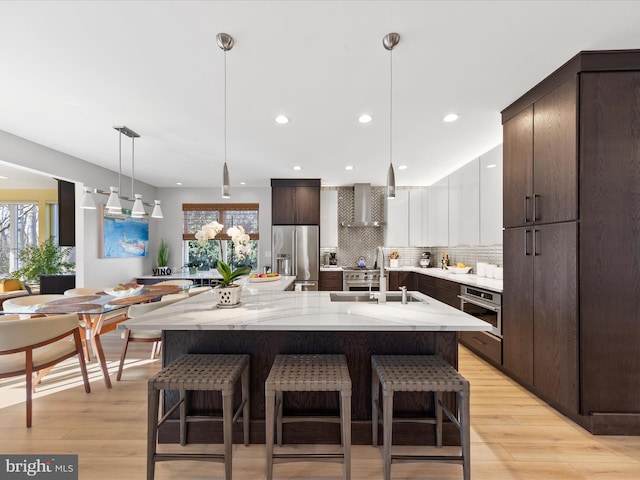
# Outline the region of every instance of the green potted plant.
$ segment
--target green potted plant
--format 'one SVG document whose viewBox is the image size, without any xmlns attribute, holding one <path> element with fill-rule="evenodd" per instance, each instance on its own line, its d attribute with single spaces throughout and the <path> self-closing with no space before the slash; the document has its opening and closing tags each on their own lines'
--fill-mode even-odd
<svg viewBox="0 0 640 480">
<path fill-rule="evenodd" d="M 198 269 L 200 265 L 200 262 L 196 261 L 191 261 L 186 264 L 186 266 L 189 270 L 189 273 L 192 275 L 196 274 Z"/>
<path fill-rule="evenodd" d="M 18 257 L 20 268 L 11 273 L 11 277 L 22 281 L 26 284 L 39 284 L 41 280 L 40 276 L 50 276 L 67 275 L 75 270 L 75 263 L 69 260 L 72 253 L 72 247 L 60 247 L 54 241 L 53 237 L 51 237 L 39 245 L 31 245 L 27 246 L 18 252 Z"/>
<path fill-rule="evenodd" d="M 171 275 L 171 270 L 168 266 L 168 262 L 169 250 L 168 245 L 162 240 L 159 247 L 157 257 L 157 264 L 158 268 L 154 270 L 154 275 Z"/>
</svg>

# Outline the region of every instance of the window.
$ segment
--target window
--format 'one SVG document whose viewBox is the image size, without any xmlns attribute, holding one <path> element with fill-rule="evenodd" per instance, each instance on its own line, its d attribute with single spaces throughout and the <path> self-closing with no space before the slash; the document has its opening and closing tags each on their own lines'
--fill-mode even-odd
<svg viewBox="0 0 640 480">
<path fill-rule="evenodd" d="M 17 256 L 17 252 L 28 245 L 38 245 L 38 232 L 39 210 L 37 203 L 2 203 L 0 206 L 0 276 L 6 276 L 11 272 L 19 268 Z"/>
<path fill-rule="evenodd" d="M 243 265 L 249 265 L 253 269 L 257 268 L 257 263 L 259 240 L 259 227 L 258 220 L 259 204 L 183 204 L 183 225 L 184 255 L 185 263 L 203 270 L 213 269 L 218 259 L 230 264 L 233 268 Z M 241 261 L 236 258 L 233 249 L 233 244 L 226 232 L 231 226 L 242 226 L 251 239 L 252 250 L 251 255 Z M 203 225 L 215 221 L 225 226 L 223 230 L 218 235 L 214 241 L 210 241 L 203 247 L 195 239 L 195 234 Z"/>
</svg>

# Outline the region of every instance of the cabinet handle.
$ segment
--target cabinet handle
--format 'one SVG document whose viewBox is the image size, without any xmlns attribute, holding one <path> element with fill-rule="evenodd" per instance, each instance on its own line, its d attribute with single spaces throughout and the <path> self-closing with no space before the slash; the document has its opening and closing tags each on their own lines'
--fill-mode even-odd
<svg viewBox="0 0 640 480">
<path fill-rule="evenodd" d="M 524 199 L 524 223 L 528 223 L 530 221 L 528 215 L 528 205 L 530 197 L 529 196 L 525 196 Z"/>
<path fill-rule="evenodd" d="M 535 222 L 539 220 L 538 213 L 538 199 L 540 196 L 541 195 L 534 194 L 533 197 L 533 221 Z"/>
<path fill-rule="evenodd" d="M 539 230 L 538 229 L 534 229 L 533 232 L 533 255 L 535 256 L 539 256 L 540 254 L 538 250 L 538 234 Z"/>
<path fill-rule="evenodd" d="M 531 234 L 531 230 L 527 229 L 524 233 L 524 250 L 525 256 L 530 256 L 531 254 L 530 250 L 529 249 L 529 235 Z"/>
</svg>

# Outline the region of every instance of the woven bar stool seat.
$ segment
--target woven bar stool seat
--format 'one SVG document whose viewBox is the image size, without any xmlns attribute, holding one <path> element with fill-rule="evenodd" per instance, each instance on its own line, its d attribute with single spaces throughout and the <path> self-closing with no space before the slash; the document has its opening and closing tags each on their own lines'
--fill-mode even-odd
<svg viewBox="0 0 640 480">
<path fill-rule="evenodd" d="M 310 459 L 326 461 L 339 461 L 343 463 L 344 475 L 345 480 L 350 480 L 351 452 L 351 397 L 352 385 L 345 355 L 337 354 L 318 354 L 316 355 L 277 355 L 265 383 L 266 408 L 265 417 L 267 480 L 272 480 L 274 463 L 280 463 Z M 284 454 L 274 453 L 274 427 L 276 427 L 278 445 L 282 446 L 282 424 L 296 421 L 341 422 L 342 453 L 332 454 L 306 453 Z M 313 392 L 335 391 L 340 393 L 340 417 L 319 416 L 291 417 L 283 417 L 283 392 Z"/>
<path fill-rule="evenodd" d="M 470 480 L 470 453 L 469 382 L 454 368 L 440 357 L 433 355 L 373 355 L 371 359 L 372 371 L 372 436 L 373 446 L 377 447 L 379 415 L 382 417 L 383 429 L 383 448 L 384 480 L 390 480 L 391 463 L 403 461 L 407 462 L 424 461 L 456 463 L 463 465 L 463 480 Z M 436 446 L 442 447 L 442 411 L 460 431 L 461 443 L 461 455 L 392 455 L 393 395 L 399 391 L 408 392 L 434 392 L 435 418 L 410 419 L 402 418 L 402 422 L 434 423 L 436 427 Z M 458 408 L 456 416 L 442 403 L 442 392 L 453 392 L 457 394 Z M 380 409 L 380 385 L 382 386 L 383 401 Z"/>
<path fill-rule="evenodd" d="M 225 480 L 232 480 L 232 433 L 233 425 L 242 412 L 244 444 L 249 446 L 249 426 L 250 422 L 249 401 L 249 369 L 250 359 L 249 355 L 187 354 L 177 359 L 148 380 L 148 423 L 147 480 L 154 480 L 155 462 L 173 460 L 197 460 L 223 462 L 225 466 Z M 157 453 L 157 445 L 158 427 L 164 423 L 177 408 L 180 408 L 180 444 L 186 445 L 188 423 L 196 421 L 223 422 L 224 453 Z M 222 398 L 222 417 L 215 416 L 197 417 L 187 416 L 185 399 L 187 391 L 220 391 Z M 164 390 L 176 390 L 180 392 L 180 400 L 158 421 L 159 402 L 160 392 Z M 241 380 L 242 390 L 242 400 L 237 410 L 233 411 L 233 401 L 234 387 Z"/>
</svg>

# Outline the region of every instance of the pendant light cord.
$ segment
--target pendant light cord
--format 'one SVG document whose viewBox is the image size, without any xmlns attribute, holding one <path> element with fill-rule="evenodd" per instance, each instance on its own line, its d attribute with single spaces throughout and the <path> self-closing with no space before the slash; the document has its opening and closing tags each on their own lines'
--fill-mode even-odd
<svg viewBox="0 0 640 480">
<path fill-rule="evenodd" d="M 119 166 L 118 187 L 118 195 L 121 195 L 121 181 L 122 161 L 122 131 L 119 131 Z"/>
<path fill-rule="evenodd" d="M 224 160 L 226 165 L 227 157 L 227 66 L 226 57 L 228 51 L 224 50 Z"/>
<path fill-rule="evenodd" d="M 389 151 L 390 165 L 392 165 L 392 143 L 393 133 L 392 129 L 393 121 L 392 123 L 393 113 L 393 64 L 392 55 L 393 49 L 389 49 L 390 55 L 390 114 L 389 116 L 390 134 Z"/>
<path fill-rule="evenodd" d="M 134 176 L 135 178 L 134 171 L 134 151 L 135 137 L 132 137 L 132 160 L 131 181 L 131 197 L 134 198 Z"/>
</svg>

